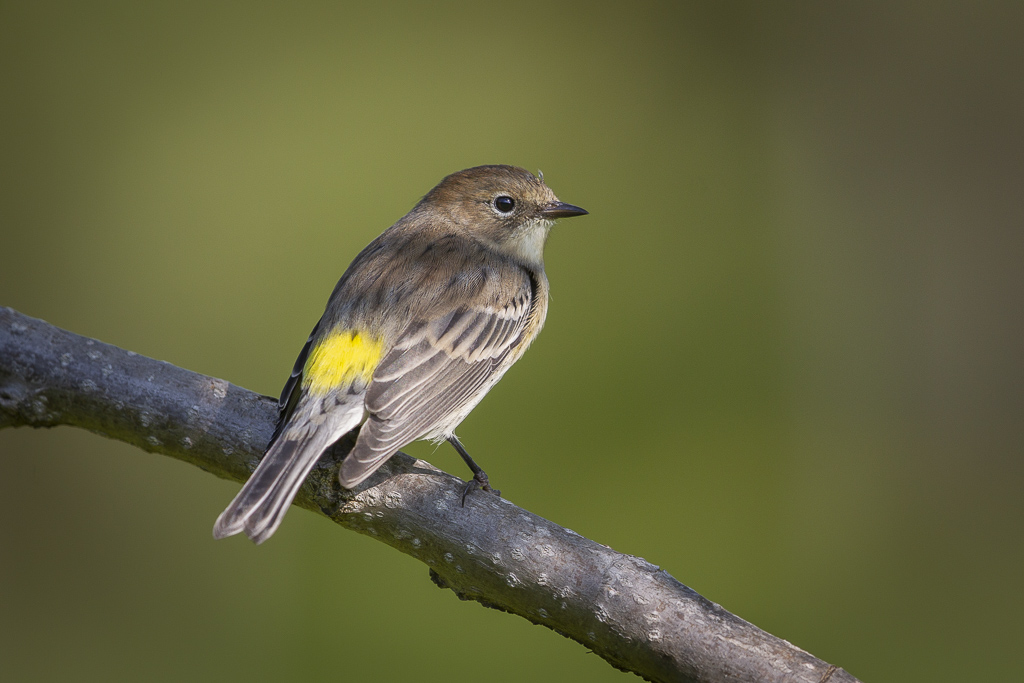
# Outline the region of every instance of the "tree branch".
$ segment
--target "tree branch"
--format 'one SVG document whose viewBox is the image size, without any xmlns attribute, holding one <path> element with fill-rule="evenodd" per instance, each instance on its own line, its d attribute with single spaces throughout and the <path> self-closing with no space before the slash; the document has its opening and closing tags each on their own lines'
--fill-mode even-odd
<svg viewBox="0 0 1024 683">
<path fill-rule="evenodd" d="M 343 441 L 325 454 L 296 498 L 296 504 L 324 515 L 344 527 L 371 536 L 425 563 L 435 584 L 452 590 L 458 597 L 519 615 L 582 643 L 614 666 L 653 681 L 744 681 L 855 682 L 856 678 L 761 630 L 712 603 L 641 558 L 620 554 L 494 496 L 473 495 L 460 507 L 462 481 L 401 453 L 354 492 L 340 488 L 335 477 L 339 461 L 352 445 Z M 0 308 L 0 427 L 73 425 L 190 463 L 223 478 L 243 482 L 255 468 L 272 433 L 277 415 L 277 402 L 228 383 L 70 333 L 7 308 Z"/>
</svg>

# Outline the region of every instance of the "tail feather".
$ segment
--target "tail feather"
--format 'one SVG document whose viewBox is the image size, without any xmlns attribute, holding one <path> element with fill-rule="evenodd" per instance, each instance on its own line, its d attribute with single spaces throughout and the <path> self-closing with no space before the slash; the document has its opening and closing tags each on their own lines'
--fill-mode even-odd
<svg viewBox="0 0 1024 683">
<path fill-rule="evenodd" d="M 215 522 L 212 535 L 218 539 L 243 532 L 253 541 L 258 544 L 270 537 L 276 530 L 301 486 L 321 455 L 330 445 L 359 424 L 363 410 L 361 401 L 348 405 L 338 405 L 325 415 L 323 423 L 313 428 L 307 423 L 287 428 L 274 443 L 244 486 Z"/>
</svg>

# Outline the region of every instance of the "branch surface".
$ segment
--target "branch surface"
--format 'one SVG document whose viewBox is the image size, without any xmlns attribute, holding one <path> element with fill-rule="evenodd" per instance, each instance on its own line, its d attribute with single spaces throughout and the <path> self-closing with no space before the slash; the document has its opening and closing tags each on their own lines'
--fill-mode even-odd
<svg viewBox="0 0 1024 683">
<path fill-rule="evenodd" d="M 399 453 L 354 492 L 342 489 L 336 479 L 337 465 L 353 444 L 343 440 L 323 456 L 294 503 L 328 517 L 343 527 L 369 535 L 427 564 L 432 580 L 461 598 L 522 616 L 581 643 L 614 666 L 652 681 L 735 682 L 773 681 L 851 683 L 858 679 L 722 609 L 645 560 L 615 551 L 494 496 L 472 494 L 461 508 L 462 481 L 408 455 Z M 273 431 L 277 415 L 276 399 L 60 329 L 0 306 L 0 427 L 73 425 L 196 465 L 223 478 L 243 483 L 256 466 Z"/>
</svg>

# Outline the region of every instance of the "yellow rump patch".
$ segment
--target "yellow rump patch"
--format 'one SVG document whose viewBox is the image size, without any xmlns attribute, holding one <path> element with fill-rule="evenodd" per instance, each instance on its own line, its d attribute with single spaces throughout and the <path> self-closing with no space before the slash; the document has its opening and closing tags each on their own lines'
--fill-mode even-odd
<svg viewBox="0 0 1024 683">
<path fill-rule="evenodd" d="M 383 348 L 381 341 L 355 331 L 347 330 L 335 330 L 330 333 L 311 350 L 304 367 L 303 386 L 309 391 L 315 393 L 326 393 L 334 389 L 346 387 L 358 378 L 368 383 L 381 359 Z"/>
</svg>

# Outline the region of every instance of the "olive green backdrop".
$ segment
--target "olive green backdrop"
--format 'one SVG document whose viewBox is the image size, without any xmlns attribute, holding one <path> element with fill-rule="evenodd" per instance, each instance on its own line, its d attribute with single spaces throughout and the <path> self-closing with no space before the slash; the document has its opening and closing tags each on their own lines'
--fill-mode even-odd
<svg viewBox="0 0 1024 683">
<path fill-rule="evenodd" d="M 547 328 L 521 362 L 466 421 L 459 435 L 510 500 L 601 542 L 648 559 L 724 607 L 869 681 L 998 680 L 1020 671 L 1024 519 L 1022 308 L 1024 138 L 1019 5 L 677 3 L 57 3 L 0 4 L 0 303 L 86 335 L 275 396 L 336 280 L 354 255 L 448 172 L 487 162 L 540 168 L 557 195 L 592 212 L 555 228 L 546 253 L 553 293 Z M 0 678 L 13 681 L 530 680 L 633 680 L 567 639 L 433 588 L 424 565 L 299 509 L 265 546 L 211 539 L 211 523 L 239 488 L 187 465 L 71 429 L 0 432 Z M 444 469 L 465 474 L 452 449 L 409 448 Z"/>
</svg>

